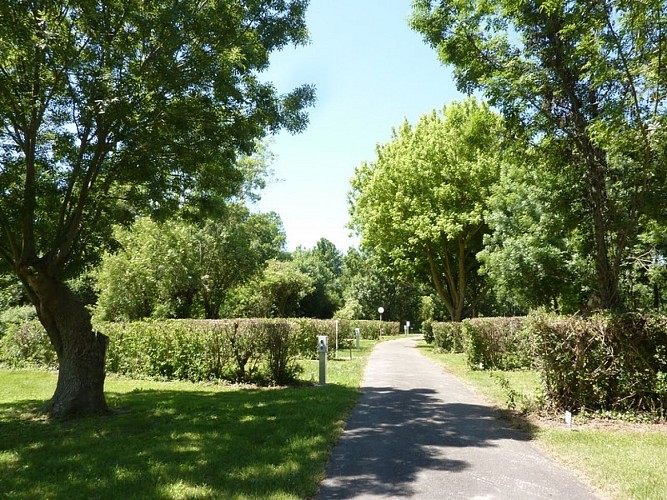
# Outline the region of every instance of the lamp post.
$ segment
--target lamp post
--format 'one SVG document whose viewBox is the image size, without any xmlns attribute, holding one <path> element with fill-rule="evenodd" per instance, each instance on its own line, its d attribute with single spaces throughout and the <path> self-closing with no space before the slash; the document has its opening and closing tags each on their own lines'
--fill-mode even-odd
<svg viewBox="0 0 667 500">
<path fill-rule="evenodd" d="M 379 317 L 379 336 L 381 339 L 382 331 L 382 314 L 384 313 L 384 309 L 383 307 L 379 307 L 378 309 Z"/>
</svg>

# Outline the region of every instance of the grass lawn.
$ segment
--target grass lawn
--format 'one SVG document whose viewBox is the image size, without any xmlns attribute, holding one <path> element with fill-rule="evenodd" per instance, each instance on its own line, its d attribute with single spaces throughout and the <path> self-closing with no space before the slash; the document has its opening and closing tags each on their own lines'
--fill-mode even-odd
<svg viewBox="0 0 667 500">
<path fill-rule="evenodd" d="M 108 376 L 106 387 L 108 403 L 118 413 L 109 417 L 89 418 L 66 422 L 47 420 L 33 413 L 34 408 L 50 397 L 55 387 L 56 373 L 0 370 L 0 495 L 4 498 L 38 499 L 109 498 L 214 498 L 238 499 L 251 498 L 302 499 L 315 495 L 331 450 L 343 428 L 344 420 L 356 401 L 367 357 L 375 343 L 364 340 L 361 351 L 354 350 L 350 361 L 348 352 L 339 352 L 339 359 L 328 361 L 326 387 L 305 386 L 293 388 L 241 388 L 173 382 L 137 381 Z M 303 379 L 318 378 L 318 361 L 305 361 Z"/>
<path fill-rule="evenodd" d="M 577 423 L 576 417 L 572 431 L 562 423 L 531 418 L 527 421 L 531 435 L 537 444 L 584 477 L 607 497 L 622 499 L 667 499 L 667 424 L 635 425 L 616 421 L 612 424 L 592 421 L 584 424 Z M 530 397 L 539 386 L 539 378 L 535 372 L 525 371 L 511 372 L 473 371 L 468 368 L 463 354 L 435 353 L 431 347 L 421 342 L 420 348 L 423 353 L 442 364 L 447 370 L 464 380 L 488 400 L 500 408 L 507 408 L 508 390 L 501 387 L 497 376 L 500 372 L 508 382 L 513 393 Z"/>
</svg>

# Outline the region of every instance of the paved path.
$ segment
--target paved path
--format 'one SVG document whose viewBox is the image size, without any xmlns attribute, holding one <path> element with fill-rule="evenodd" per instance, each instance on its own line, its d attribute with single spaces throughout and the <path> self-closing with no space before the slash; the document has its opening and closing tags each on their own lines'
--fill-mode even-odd
<svg viewBox="0 0 667 500">
<path fill-rule="evenodd" d="M 546 457 L 528 442 L 527 437 L 496 418 L 488 405 L 454 377 L 448 374 L 416 349 L 414 337 L 379 344 L 372 353 L 365 373 L 362 397 L 352 413 L 327 469 L 327 477 L 321 484 L 320 499 L 378 498 L 459 499 L 591 499 L 596 497 L 569 472 Z"/>
</svg>

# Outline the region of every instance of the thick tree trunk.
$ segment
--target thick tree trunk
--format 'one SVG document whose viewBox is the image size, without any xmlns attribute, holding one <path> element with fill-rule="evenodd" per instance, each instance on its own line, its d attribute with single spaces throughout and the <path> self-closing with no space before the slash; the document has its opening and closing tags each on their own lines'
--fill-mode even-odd
<svg viewBox="0 0 667 500">
<path fill-rule="evenodd" d="M 609 212 L 604 170 L 601 166 L 596 164 L 592 158 L 589 162 L 589 200 L 593 223 L 595 250 L 594 254 L 598 293 L 601 308 L 612 310 L 617 309 L 620 303 L 618 292 L 618 268 L 612 264 L 609 253 L 609 247 L 607 241 L 608 231 L 613 225 L 609 223 L 606 216 Z"/>
<path fill-rule="evenodd" d="M 59 373 L 56 389 L 51 399 L 45 406 L 45 411 L 50 415 L 56 417 L 67 417 L 103 414 L 108 411 L 104 394 L 105 360 L 108 337 L 102 334 L 93 332 L 90 316 L 83 303 L 61 282 L 43 272 L 36 272 L 32 270 L 24 272 L 24 281 L 28 286 L 40 320 L 46 331 L 56 352 L 59 363 Z"/>
</svg>

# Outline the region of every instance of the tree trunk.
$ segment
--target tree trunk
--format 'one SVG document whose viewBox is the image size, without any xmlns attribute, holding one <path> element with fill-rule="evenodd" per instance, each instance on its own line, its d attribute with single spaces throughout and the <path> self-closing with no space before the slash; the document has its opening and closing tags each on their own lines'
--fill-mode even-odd
<svg viewBox="0 0 667 500">
<path fill-rule="evenodd" d="M 102 334 L 93 332 L 90 315 L 82 302 L 65 284 L 44 272 L 26 271 L 21 275 L 28 286 L 39 318 L 46 331 L 57 354 L 59 369 L 57 386 L 51 400 L 46 403 L 44 410 L 51 416 L 59 418 L 103 414 L 108 412 L 104 394 L 105 360 L 108 337 Z"/>
<path fill-rule="evenodd" d="M 594 241 L 595 249 L 594 256 L 597 284 L 597 291 L 599 296 L 600 304 L 603 309 L 613 310 L 617 309 L 620 303 L 618 292 L 618 268 L 610 263 L 609 248 L 607 241 L 607 233 L 611 226 L 608 221 L 608 203 L 604 169 L 595 163 L 595 159 L 590 158 L 589 163 L 589 202 L 593 221 Z"/>
</svg>

